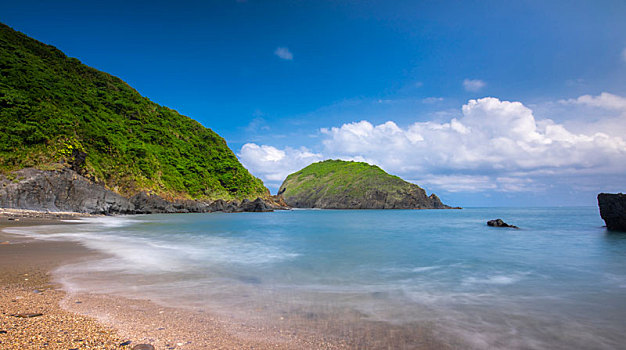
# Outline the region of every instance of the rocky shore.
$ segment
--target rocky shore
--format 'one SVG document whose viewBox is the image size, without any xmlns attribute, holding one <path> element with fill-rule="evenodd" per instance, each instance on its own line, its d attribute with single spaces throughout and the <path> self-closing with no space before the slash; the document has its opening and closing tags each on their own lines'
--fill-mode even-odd
<svg viewBox="0 0 626 350">
<path fill-rule="evenodd" d="M 265 212 L 289 208 L 279 196 L 271 196 L 263 198 L 226 201 L 220 200 L 209 202 L 190 200 L 169 201 L 156 195 L 143 192 L 128 198 L 122 196 L 84 177 L 70 168 L 49 171 L 32 168 L 27 168 L 11 173 L 9 177 L 0 175 L 0 208 L 25 209 L 47 212 L 70 212 L 107 215 L 122 214 L 179 213 L 202 212 Z"/>
</svg>

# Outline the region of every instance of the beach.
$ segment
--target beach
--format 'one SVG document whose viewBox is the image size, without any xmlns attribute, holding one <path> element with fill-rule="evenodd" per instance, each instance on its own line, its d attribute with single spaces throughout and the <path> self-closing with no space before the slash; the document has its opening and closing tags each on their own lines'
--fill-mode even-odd
<svg viewBox="0 0 626 350">
<path fill-rule="evenodd" d="M 0 347 L 7 349 L 101 349 L 132 348 L 139 344 L 151 344 L 157 349 L 268 349 L 313 348 L 335 349 L 343 347 L 319 342 L 308 343 L 304 340 L 295 340 L 293 334 L 271 336 L 256 334 L 254 341 L 251 334 L 262 331 L 243 327 L 227 331 L 220 321 L 210 316 L 156 305 L 147 300 L 133 300 L 103 295 L 70 295 L 62 290 L 58 284 L 52 281 L 50 271 L 62 264 L 78 261 L 96 253 L 74 243 L 38 241 L 30 240 L 0 232 L 0 306 L 1 310 L 0 327 Z M 58 223 L 56 220 L 82 216 L 70 214 L 61 215 L 12 210 L 9 214 L 4 213 L 0 229 L 10 226 L 48 225 Z"/>
<path fill-rule="evenodd" d="M 625 237 L 605 231 L 594 207 L 564 208 L 468 208 L 461 211 L 349 210 L 298 210 L 269 213 L 226 213 L 72 217 L 77 220 L 59 220 L 56 213 L 10 221 L 3 216 L 0 250 L 2 308 L 0 348 L 121 349 L 149 344 L 157 349 L 567 349 L 620 349 L 624 339 L 622 328 L 626 315 L 622 308 L 626 283 L 624 267 Z M 488 227 L 484 218 L 501 217 L 521 229 Z"/>
<path fill-rule="evenodd" d="M 47 213 L 28 211 L 3 211 L 0 222 L 0 349 L 134 349 L 144 349 L 140 344 L 149 344 L 158 349 L 346 349 L 364 348 L 445 349 L 450 347 L 438 341 L 426 330 L 413 327 L 391 326 L 387 323 L 364 321 L 364 316 L 351 310 L 328 309 L 316 314 L 296 309 L 276 316 L 276 322 L 266 323 L 255 315 L 249 315 L 249 322 L 241 318 L 234 319 L 202 309 L 171 307 L 142 298 L 129 298 L 99 293 L 68 293 L 54 278 L 54 272 L 60 265 L 73 264 L 99 257 L 102 253 L 89 249 L 78 243 L 36 240 L 2 232 L 6 228 L 67 224 L 67 219 L 76 219 L 82 215 L 71 213 Z"/>
<path fill-rule="evenodd" d="M 67 295 L 50 279 L 50 271 L 64 262 L 75 261 L 90 253 L 76 243 L 62 242 L 46 242 L 34 241 L 2 233 L 3 227 L 21 225 L 52 224 L 59 221 L 55 214 L 12 211 L 0 217 L 0 348 L 5 349 L 104 349 L 117 348 L 124 340 L 111 328 L 103 325 L 92 318 L 79 315 L 62 309 L 59 304 Z"/>
</svg>

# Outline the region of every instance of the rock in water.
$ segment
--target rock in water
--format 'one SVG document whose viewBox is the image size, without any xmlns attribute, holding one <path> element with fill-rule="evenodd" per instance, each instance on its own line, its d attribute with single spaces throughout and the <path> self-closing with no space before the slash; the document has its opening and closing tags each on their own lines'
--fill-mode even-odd
<svg viewBox="0 0 626 350">
<path fill-rule="evenodd" d="M 443 204 L 435 194 L 428 196 L 424 189 L 415 184 L 410 183 L 396 176 L 392 176 L 376 166 L 361 162 L 334 160 L 327 160 L 322 162 L 314 163 L 299 171 L 289 175 L 280 187 L 279 193 L 284 199 L 287 205 L 298 208 L 351 209 L 451 209 Z"/>
<path fill-rule="evenodd" d="M 626 232 L 626 194 L 618 193 L 619 194 L 600 193 L 597 198 L 601 217 L 605 222 L 608 230 L 622 231 Z"/>
<path fill-rule="evenodd" d="M 520 228 L 514 225 L 510 225 L 504 222 L 504 221 L 500 219 L 496 219 L 494 220 L 489 220 L 487 223 L 488 226 L 494 227 L 498 227 L 513 228 L 518 229 Z"/>
</svg>

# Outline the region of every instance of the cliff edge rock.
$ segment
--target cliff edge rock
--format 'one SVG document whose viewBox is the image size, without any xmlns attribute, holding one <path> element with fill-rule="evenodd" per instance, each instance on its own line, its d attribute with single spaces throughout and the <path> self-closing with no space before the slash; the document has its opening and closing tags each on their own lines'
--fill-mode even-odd
<svg viewBox="0 0 626 350">
<path fill-rule="evenodd" d="M 618 193 L 619 194 L 599 193 L 597 198 L 601 217 L 605 222 L 608 230 L 622 231 L 626 232 L 626 194 Z"/>
</svg>

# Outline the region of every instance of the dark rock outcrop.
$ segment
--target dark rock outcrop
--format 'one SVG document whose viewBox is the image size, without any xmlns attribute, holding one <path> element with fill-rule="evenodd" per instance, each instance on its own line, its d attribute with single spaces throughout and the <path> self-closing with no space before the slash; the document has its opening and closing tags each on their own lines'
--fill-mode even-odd
<svg viewBox="0 0 626 350">
<path fill-rule="evenodd" d="M 599 193 L 597 197 L 601 218 L 605 221 L 608 230 L 622 231 L 626 232 L 626 194 L 618 193 L 619 194 Z"/>
<path fill-rule="evenodd" d="M 209 204 L 203 202 L 190 200 L 174 201 L 168 201 L 157 195 L 142 192 L 130 198 L 131 203 L 133 204 L 135 213 L 147 214 L 160 213 L 191 213 L 208 212 L 213 211 L 209 205 Z"/>
<path fill-rule="evenodd" d="M 11 173 L 7 176 L 0 176 L 0 208 L 25 209 L 58 212 L 72 212 L 109 215 L 118 214 L 186 213 L 217 212 L 265 212 L 289 208 L 273 197 L 267 198 L 258 198 L 252 201 L 246 199 L 240 202 L 236 200 L 226 201 L 221 199 L 211 202 L 188 200 L 169 201 L 157 195 L 142 192 L 129 198 L 124 197 L 82 176 L 71 168 L 63 168 L 59 170 L 47 171 L 30 168 Z"/>
<path fill-rule="evenodd" d="M 269 212 L 274 210 L 268 206 L 261 198 L 258 198 L 253 201 L 250 201 L 246 199 L 241 203 L 240 207 L 243 211 L 252 212 Z"/>
<path fill-rule="evenodd" d="M 99 185 L 92 182 L 71 169 L 65 168 L 55 171 L 45 171 L 32 168 L 28 168 L 11 173 L 11 178 L 4 177 L 0 182 L 0 207 L 21 209 L 78 212 L 96 214 L 127 214 L 135 212 L 134 205 L 127 199 Z"/>
<path fill-rule="evenodd" d="M 488 226 L 494 227 L 498 227 L 511 228 L 518 229 L 520 228 L 514 225 L 510 225 L 504 222 L 504 221 L 500 219 L 496 219 L 494 220 L 489 220 L 487 223 Z"/>
</svg>

